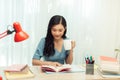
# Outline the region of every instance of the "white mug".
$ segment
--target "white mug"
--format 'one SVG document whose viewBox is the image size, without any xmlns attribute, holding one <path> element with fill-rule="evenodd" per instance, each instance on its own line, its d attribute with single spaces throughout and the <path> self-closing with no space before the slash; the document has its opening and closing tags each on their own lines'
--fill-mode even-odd
<svg viewBox="0 0 120 80">
<path fill-rule="evenodd" d="M 71 44 L 71 40 L 66 39 L 65 41 L 64 39 L 64 46 L 65 50 L 70 50 L 72 45 Z"/>
</svg>

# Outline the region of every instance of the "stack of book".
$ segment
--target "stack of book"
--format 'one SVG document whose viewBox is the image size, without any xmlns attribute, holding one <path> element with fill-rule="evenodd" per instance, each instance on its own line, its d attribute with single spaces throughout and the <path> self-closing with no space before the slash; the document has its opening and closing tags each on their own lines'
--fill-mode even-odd
<svg viewBox="0 0 120 80">
<path fill-rule="evenodd" d="M 117 59 L 112 57 L 104 56 L 100 56 L 99 59 L 99 63 L 100 61 L 99 65 L 98 69 L 97 69 L 100 74 L 104 77 L 120 77 L 120 65 Z"/>
<path fill-rule="evenodd" d="M 13 80 L 22 79 L 34 77 L 34 75 L 29 68 L 27 64 L 12 64 L 14 65 L 9 66 L 4 70 L 5 74 L 7 80 Z"/>
</svg>

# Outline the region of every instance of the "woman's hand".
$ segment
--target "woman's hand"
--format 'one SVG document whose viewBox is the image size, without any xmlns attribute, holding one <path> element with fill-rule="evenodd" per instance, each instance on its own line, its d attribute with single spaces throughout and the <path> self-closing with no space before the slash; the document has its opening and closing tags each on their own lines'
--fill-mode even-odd
<svg viewBox="0 0 120 80">
<path fill-rule="evenodd" d="M 50 62 L 50 64 L 49 65 L 57 67 L 55 66 L 61 66 L 63 65 L 57 62 Z"/>
<path fill-rule="evenodd" d="M 75 48 L 75 41 L 71 41 L 71 49 L 69 54 L 67 58 L 66 59 L 66 63 L 68 64 L 72 64 L 73 58 L 73 48 Z"/>
<path fill-rule="evenodd" d="M 33 59 L 32 62 L 33 66 L 34 65 L 40 66 L 38 65 L 42 66 L 40 65 L 46 65 L 57 66 L 61 66 L 63 65 L 57 62 L 47 61 L 43 61 L 35 59 Z"/>
<path fill-rule="evenodd" d="M 71 47 L 72 51 L 74 47 L 75 49 L 75 41 L 71 41 Z"/>
</svg>

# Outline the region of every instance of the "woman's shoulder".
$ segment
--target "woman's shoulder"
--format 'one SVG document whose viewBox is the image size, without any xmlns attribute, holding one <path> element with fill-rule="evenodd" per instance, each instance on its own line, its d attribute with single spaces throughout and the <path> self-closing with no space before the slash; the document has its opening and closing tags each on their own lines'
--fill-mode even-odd
<svg viewBox="0 0 120 80">
<path fill-rule="evenodd" d="M 40 39 L 40 43 L 44 43 L 45 41 L 45 37 L 43 37 Z"/>
<path fill-rule="evenodd" d="M 44 41 L 45 41 L 45 37 L 42 37 L 41 40 Z"/>
</svg>

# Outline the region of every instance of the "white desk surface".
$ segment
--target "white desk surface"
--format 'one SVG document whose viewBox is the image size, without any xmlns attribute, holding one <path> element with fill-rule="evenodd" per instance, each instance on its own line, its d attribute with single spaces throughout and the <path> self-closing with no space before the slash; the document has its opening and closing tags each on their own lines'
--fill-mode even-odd
<svg viewBox="0 0 120 80">
<path fill-rule="evenodd" d="M 98 74 L 95 69 L 94 75 L 86 75 L 85 72 L 81 72 L 71 73 L 54 73 L 50 74 L 44 73 L 41 71 L 40 66 L 31 66 L 30 68 L 35 75 L 35 77 L 34 78 L 22 79 L 23 80 L 120 80 L 120 77 L 119 79 L 117 78 L 103 78 L 99 75 Z M 4 73 L 4 71 L 5 67 L 0 67 L 0 76 L 2 76 L 3 80 L 6 80 Z"/>
</svg>

